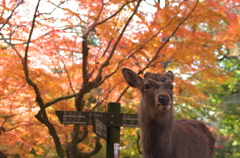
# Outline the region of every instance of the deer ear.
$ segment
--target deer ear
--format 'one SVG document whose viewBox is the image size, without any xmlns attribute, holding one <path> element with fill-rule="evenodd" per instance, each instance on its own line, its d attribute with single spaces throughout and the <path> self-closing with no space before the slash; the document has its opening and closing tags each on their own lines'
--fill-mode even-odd
<svg viewBox="0 0 240 158">
<path fill-rule="evenodd" d="M 133 71 L 127 68 L 123 68 L 122 71 L 122 73 L 127 83 L 131 86 L 135 88 L 139 88 L 141 84 L 143 79 L 139 76 Z"/>
<path fill-rule="evenodd" d="M 173 72 L 169 70 L 166 74 L 172 79 L 173 82 L 174 80 L 174 76 Z"/>
</svg>

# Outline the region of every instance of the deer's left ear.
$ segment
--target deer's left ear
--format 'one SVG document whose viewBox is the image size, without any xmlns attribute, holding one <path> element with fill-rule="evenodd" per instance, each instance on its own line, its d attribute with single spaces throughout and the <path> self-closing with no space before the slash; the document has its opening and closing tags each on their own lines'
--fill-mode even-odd
<svg viewBox="0 0 240 158">
<path fill-rule="evenodd" d="M 173 72 L 169 70 L 166 74 L 172 79 L 173 82 L 174 80 L 174 76 Z"/>
<path fill-rule="evenodd" d="M 138 77 L 138 74 L 131 70 L 127 68 L 123 68 L 122 71 L 122 73 L 124 77 L 126 82 L 131 86 L 135 88 L 141 89 L 141 87 L 143 80 L 139 75 Z"/>
</svg>

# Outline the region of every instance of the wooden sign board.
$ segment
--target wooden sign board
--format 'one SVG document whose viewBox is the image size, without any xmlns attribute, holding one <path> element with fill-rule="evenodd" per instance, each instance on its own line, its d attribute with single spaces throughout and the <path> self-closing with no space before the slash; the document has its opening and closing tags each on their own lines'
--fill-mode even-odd
<svg viewBox="0 0 240 158">
<path fill-rule="evenodd" d="M 107 123 L 108 126 L 116 126 L 131 127 L 139 127 L 138 122 L 138 118 L 137 114 L 130 114 L 114 113 L 109 113 L 109 119 Z"/>
<path fill-rule="evenodd" d="M 107 126 L 105 122 L 104 124 L 102 117 L 103 119 L 102 115 L 103 116 L 102 114 L 94 113 L 93 116 L 93 131 L 98 135 L 104 139 L 107 140 Z"/>
<path fill-rule="evenodd" d="M 137 114 L 132 114 L 114 113 L 105 113 L 91 112 L 87 112 L 69 111 L 56 111 L 56 113 L 61 123 L 66 124 L 72 124 L 89 125 L 93 125 L 93 116 L 100 120 L 106 125 L 109 126 L 114 126 L 133 127 L 139 127 L 138 122 L 138 118 Z"/>
<path fill-rule="evenodd" d="M 122 125 L 120 126 L 127 127 L 139 127 L 138 120 L 138 115 L 136 114 L 122 114 Z"/>
<path fill-rule="evenodd" d="M 87 125 L 91 125 L 92 123 L 92 112 L 86 112 L 70 111 L 56 111 L 56 113 L 59 119 L 62 124 L 74 124 Z"/>
</svg>

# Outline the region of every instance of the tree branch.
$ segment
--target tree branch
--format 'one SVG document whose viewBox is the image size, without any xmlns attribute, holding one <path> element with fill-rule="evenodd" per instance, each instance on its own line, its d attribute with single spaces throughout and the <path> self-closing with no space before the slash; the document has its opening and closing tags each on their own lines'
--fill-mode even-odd
<svg viewBox="0 0 240 158">
<path fill-rule="evenodd" d="M 157 58 L 160 53 L 160 52 L 163 48 L 169 41 L 170 39 L 176 32 L 179 28 L 190 16 L 193 12 L 197 6 L 199 0 L 197 0 L 193 8 L 189 13 L 176 27 L 170 35 L 166 40 L 158 49 L 155 55 L 148 63 L 139 73 L 141 73 L 152 64 L 153 61 L 157 59 Z"/>
<path fill-rule="evenodd" d="M 93 85 L 95 86 L 90 88 L 95 88 L 99 86 L 104 83 L 105 80 L 113 75 L 117 72 L 120 67 L 122 62 L 123 62 L 123 58 L 122 60 L 120 60 L 115 70 L 109 74 L 105 76 L 102 80 L 95 84 Z"/>
<path fill-rule="evenodd" d="M 112 33 L 109 41 L 108 44 L 105 49 L 101 57 L 104 57 L 110 47 L 113 40 L 114 40 L 114 35 L 116 34 Z M 115 29 L 117 25 L 118 17 L 116 20 L 115 26 L 114 24 L 113 30 L 115 30 Z"/>
<path fill-rule="evenodd" d="M 110 93 L 117 87 L 117 85 L 113 87 L 114 88 L 109 89 L 107 93 L 104 98 L 100 101 L 97 101 L 93 108 L 91 109 L 93 110 L 97 108 L 99 106 L 106 100 L 108 99 L 106 98 L 108 98 Z M 103 92 L 98 96 L 100 96 L 105 92 Z"/>
<path fill-rule="evenodd" d="M 16 53 L 21 60 L 23 60 L 23 58 L 18 50 L 16 49 L 14 44 L 13 44 L 5 38 L 3 34 L 0 32 L 0 36 L 1 36 L 3 41 L 9 45 Z"/>
<path fill-rule="evenodd" d="M 129 84 L 121 93 L 116 102 L 120 102 L 121 99 L 126 92 L 130 87 Z"/>
<path fill-rule="evenodd" d="M 83 34 L 82 50 L 83 58 L 82 70 L 83 78 L 83 82 L 86 87 L 89 78 L 88 71 L 88 64 L 87 66 L 88 56 L 89 50 L 87 42 L 87 38 L 90 32 L 96 28 L 96 26 L 97 26 L 105 22 L 114 17 L 128 4 L 134 1 L 130 1 L 121 6 L 118 11 L 117 11 L 113 14 L 107 18 L 99 22 L 96 21 L 99 19 L 99 18 L 103 8 L 104 4 L 102 2 L 102 6 L 99 13 L 97 17 L 94 21 L 92 25 L 89 27 L 87 29 Z M 115 49 L 120 39 L 128 24 L 132 18 L 132 16 L 136 13 L 136 9 L 134 13 L 129 19 L 130 19 L 125 26 L 124 30 L 123 30 L 118 39 L 116 43 L 115 44 Z M 139 5 L 140 3 L 142 1 L 139 1 Z M 112 54 L 114 52 L 113 50 Z M 109 62 L 108 60 L 107 64 Z M 136 8 L 138 8 L 137 6 Z M 106 65 L 105 63 L 104 65 Z M 110 57 L 111 59 L 111 56 Z"/>
<path fill-rule="evenodd" d="M 94 149 L 86 153 L 83 153 L 82 156 L 84 158 L 88 158 L 96 154 L 101 150 L 102 146 L 101 142 L 100 141 L 100 137 L 98 136 L 96 136 L 95 147 Z"/>
<path fill-rule="evenodd" d="M 196 8 L 199 1 L 200 0 L 197 0 L 193 8 L 187 16 L 181 21 L 170 35 L 165 41 L 158 49 L 154 57 L 149 61 L 147 65 L 138 72 L 138 74 L 140 74 L 147 68 L 151 65 L 154 60 L 156 60 L 160 52 L 163 48 L 169 41 L 171 37 L 175 34 L 178 29 L 191 15 Z M 159 34 L 159 32 L 168 26 L 173 22 L 171 20 L 167 25 L 160 30 L 150 38 L 140 47 L 132 53 L 126 58 L 130 58 L 134 56 L 133 55 L 138 51 L 141 50 L 144 46 L 145 45 L 155 37 Z M 117 102 L 119 102 L 124 94 L 125 94 L 129 87 L 128 85 L 121 93 L 117 100 Z"/>
<path fill-rule="evenodd" d="M 73 88 L 71 79 L 69 73 L 67 69 L 64 61 L 61 56 L 59 50 L 59 46 L 58 48 L 55 41 L 53 38 L 54 45 L 58 55 L 63 65 L 64 69 L 66 72 L 68 80 L 70 87 L 70 88 L 75 95 L 75 92 Z"/>
<path fill-rule="evenodd" d="M 46 108 L 60 101 L 68 99 L 73 98 L 77 96 L 77 94 L 74 94 L 70 95 L 59 97 L 49 102 L 45 103 L 45 108 Z"/>
<path fill-rule="evenodd" d="M 101 83 L 102 77 L 102 72 L 104 68 L 108 65 L 109 65 L 109 63 L 111 59 L 112 58 L 117 46 L 123 35 L 126 29 L 133 17 L 136 13 L 138 9 L 139 5 L 140 7 L 141 0 L 139 0 L 132 14 L 128 19 L 123 28 L 120 34 L 117 39 L 112 48 L 112 50 L 109 54 L 109 55 L 106 60 L 102 63 L 98 71 L 98 73 L 95 79 L 91 82 L 90 83 L 91 87 L 96 87 L 96 85 L 99 85 L 100 81 Z"/>
<path fill-rule="evenodd" d="M 83 54 L 82 61 L 82 68 L 83 84 L 86 88 L 87 87 L 88 79 L 89 79 L 88 74 L 88 63 L 87 65 L 88 60 L 88 56 L 89 50 L 87 42 L 87 37 L 83 37 L 82 46 L 82 56 Z"/>
<path fill-rule="evenodd" d="M 12 11 L 8 18 L 6 20 L 4 24 L 0 27 L 0 32 L 4 27 L 9 21 L 13 15 L 13 14 L 15 11 L 20 5 L 21 4 L 25 1 L 24 0 L 20 0 L 22 1 L 18 2 L 14 9 Z"/>
<path fill-rule="evenodd" d="M 97 23 L 97 25 L 99 25 L 103 23 L 104 23 L 110 19 L 114 17 L 127 5 L 131 3 L 137 1 L 135 0 L 127 2 L 120 7 L 116 12 L 107 18 Z M 141 2 L 141 0 L 138 1 Z"/>
<path fill-rule="evenodd" d="M 132 51 L 136 48 L 131 49 L 133 50 L 129 52 L 133 52 L 131 53 L 130 54 L 127 58 L 128 59 L 134 56 L 135 53 L 139 51 L 146 45 L 154 38 L 158 36 L 156 35 L 159 35 L 160 32 L 166 28 L 171 24 L 173 23 L 174 19 L 170 20 L 172 21 L 168 21 L 170 22 L 168 23 L 160 29 L 152 36 L 148 39 L 146 40 L 145 41 L 141 46 L 134 51 Z"/>
<path fill-rule="evenodd" d="M 40 122 L 47 126 L 49 133 L 53 138 L 57 152 L 59 157 L 63 158 L 64 156 L 63 151 L 60 140 L 58 136 L 55 128 L 51 123 L 48 118 L 47 114 L 45 110 L 44 102 L 41 96 L 41 93 L 38 87 L 31 79 L 29 75 L 28 62 L 28 57 L 29 47 L 34 28 L 37 15 L 36 16 L 37 12 L 41 0 L 38 0 L 33 17 L 32 25 L 30 31 L 25 51 L 24 59 L 22 60 L 23 68 L 26 80 L 27 83 L 31 86 L 32 86 L 35 92 L 36 96 L 36 101 L 40 107 L 40 109 L 41 115 L 39 112 L 39 116 L 37 113 L 36 117 Z"/>
</svg>

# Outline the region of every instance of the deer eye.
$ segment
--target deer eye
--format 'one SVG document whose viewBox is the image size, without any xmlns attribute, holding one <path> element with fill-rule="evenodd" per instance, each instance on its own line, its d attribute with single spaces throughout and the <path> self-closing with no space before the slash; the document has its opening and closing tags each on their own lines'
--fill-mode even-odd
<svg viewBox="0 0 240 158">
<path fill-rule="evenodd" d="M 171 84 L 170 89 L 173 90 L 173 85 L 172 86 Z"/>
<path fill-rule="evenodd" d="M 150 88 L 150 85 L 147 83 L 144 84 L 144 89 L 147 90 Z"/>
</svg>

